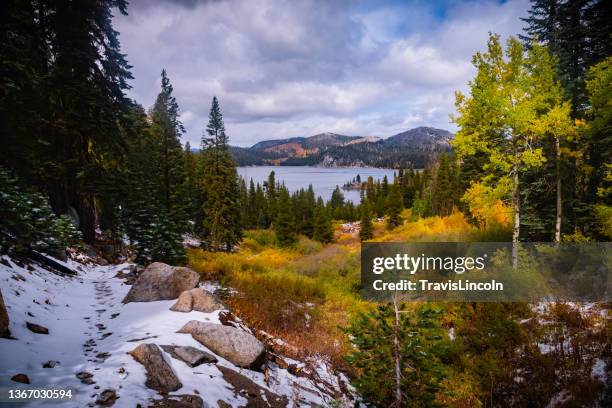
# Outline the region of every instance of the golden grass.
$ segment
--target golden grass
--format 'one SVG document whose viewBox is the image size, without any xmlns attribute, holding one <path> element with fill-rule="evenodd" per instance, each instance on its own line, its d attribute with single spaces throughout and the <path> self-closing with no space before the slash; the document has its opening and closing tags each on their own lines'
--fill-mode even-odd
<svg viewBox="0 0 612 408">
<path fill-rule="evenodd" d="M 445 217 L 434 216 L 436 217 L 419 218 L 415 221 L 409 221 L 404 223 L 391 231 L 386 231 L 376 237 L 371 241 L 380 242 L 401 242 L 424 241 L 462 241 L 467 239 L 477 229 L 470 225 L 464 215 L 459 212 L 455 212 L 449 216 Z"/>
<path fill-rule="evenodd" d="M 349 343 L 341 327 L 346 327 L 351 317 L 357 313 L 369 310 L 373 305 L 359 297 L 360 265 L 360 245 L 358 237 L 354 234 L 341 233 L 339 224 L 335 224 L 335 243 L 324 245 L 301 236 L 297 243 L 287 249 L 279 247 L 273 232 L 268 230 L 247 231 L 239 250 L 233 253 L 212 253 L 201 250 L 188 250 L 189 265 L 206 279 L 219 280 L 238 292 L 227 301 L 232 310 L 254 328 L 263 330 L 301 349 L 304 355 L 315 354 L 325 354 L 338 364 L 342 364 L 342 356 L 348 351 Z M 384 222 L 374 222 L 375 242 L 438 241 L 462 241 L 479 239 L 481 231 L 469 224 L 463 214 L 456 212 L 447 217 L 433 217 L 408 221 L 392 231 L 387 231 Z M 410 212 L 404 212 L 404 219 L 410 220 Z"/>
</svg>

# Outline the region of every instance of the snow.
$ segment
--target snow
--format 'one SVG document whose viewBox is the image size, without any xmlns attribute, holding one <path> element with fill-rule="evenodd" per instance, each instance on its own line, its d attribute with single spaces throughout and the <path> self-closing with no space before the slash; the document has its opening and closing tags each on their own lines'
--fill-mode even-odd
<svg viewBox="0 0 612 408">
<path fill-rule="evenodd" d="M 7 257 L 2 258 L 12 266 L 0 265 L 0 286 L 10 318 L 9 328 L 14 339 L 0 339 L 0 387 L 25 388 L 54 386 L 73 389 L 74 400 L 53 403 L 57 407 L 87 406 L 95 402 L 97 394 L 108 388 L 114 388 L 120 398 L 114 406 L 122 407 L 147 406 L 151 398 L 160 398 L 157 393 L 145 386 L 145 369 L 127 353 L 142 343 L 193 346 L 215 354 L 186 334 L 175 333 L 188 321 L 197 320 L 220 324 L 219 311 L 211 313 L 191 312 L 187 314 L 168 310 L 175 300 L 121 304 L 122 300 L 131 287 L 115 276 L 117 272 L 130 268 L 130 264 L 99 266 L 81 257 L 78 262 L 71 260 L 61 263 L 78 272 L 75 277 L 59 276 L 33 264 L 32 270 L 19 266 Z M 269 386 L 262 373 L 238 368 L 218 355 L 219 364 L 236 371 L 276 394 L 287 396 L 290 401 L 299 400 L 298 406 L 326 405 L 331 403 L 333 391 L 340 391 L 340 380 L 351 389 L 345 376 L 336 373 L 321 361 L 309 361 L 308 365 L 314 368 L 315 377 L 297 377 L 273 364 L 269 365 Z M 208 406 L 216 407 L 219 399 L 233 406 L 242 406 L 248 401 L 237 395 L 214 364 L 205 364 L 192 368 L 164 353 L 166 358 L 184 386 L 173 394 L 198 394 Z M 49 328 L 49 335 L 36 334 L 26 328 L 26 320 Z M 74 376 L 82 370 L 91 373 L 96 384 L 86 385 Z M 28 386 L 14 382 L 9 379 L 17 373 L 25 373 L 32 383 Z M 43 363 L 51 360 L 60 361 L 54 368 L 43 368 Z M 49 406 L 49 402 L 33 401 L 27 407 Z M 304 363 L 284 357 L 287 362 L 304 367 Z M 93 338 L 95 345 L 88 352 L 85 344 Z M 104 360 L 95 356 L 100 353 L 109 353 L 109 357 Z M 341 406 L 353 406 L 346 398 Z M 210 288 L 216 286 L 208 283 L 205 287 Z"/>
<path fill-rule="evenodd" d="M 604 383 L 606 383 L 607 378 L 606 371 L 605 372 L 606 365 L 604 360 L 600 358 L 598 358 L 592 368 L 591 375 L 592 377 L 600 380 Z"/>
</svg>

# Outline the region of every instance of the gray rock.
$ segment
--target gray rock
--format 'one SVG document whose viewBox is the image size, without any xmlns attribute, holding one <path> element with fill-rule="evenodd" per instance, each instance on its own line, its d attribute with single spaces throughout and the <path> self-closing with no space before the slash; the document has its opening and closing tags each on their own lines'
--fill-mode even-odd
<svg viewBox="0 0 612 408">
<path fill-rule="evenodd" d="M 174 299 L 178 298 L 181 293 L 185 291 L 193 288 L 198 284 L 200 277 L 198 273 L 188 268 L 182 267 L 174 267 L 160 262 L 156 262 L 151 264 L 141 273 L 124 299 L 122 303 L 135 302 L 143 302 Z"/>
<path fill-rule="evenodd" d="M 200 288 L 195 288 L 181 293 L 177 301 L 169 310 L 180 312 L 190 312 L 193 310 L 208 313 L 221 309 L 224 307 L 213 294 Z"/>
<path fill-rule="evenodd" d="M 0 337 L 2 337 L 6 338 L 10 337 L 9 322 L 9 316 L 6 308 L 4 303 L 1 291 L 0 292 Z"/>
<path fill-rule="evenodd" d="M 146 386 L 157 391 L 166 393 L 180 389 L 182 384 L 177 377 L 169 363 L 165 360 L 162 352 L 156 344 L 141 344 L 129 353 L 133 358 L 144 366 L 146 370 L 146 375 L 147 379 L 145 383 Z"/>
<path fill-rule="evenodd" d="M 263 344 L 252 335 L 242 330 L 232 327 L 192 320 L 183 326 L 178 332 L 191 334 L 193 338 L 217 354 L 238 366 L 246 368 L 259 368 L 264 359 L 264 349 Z"/>
<path fill-rule="evenodd" d="M 162 345 L 161 348 L 165 351 L 171 354 L 172 357 L 182 361 L 186 363 L 190 367 L 195 367 L 204 363 L 215 363 L 218 361 L 216 357 L 210 354 L 191 346 L 182 346 Z"/>
<path fill-rule="evenodd" d="M 46 361 L 48 362 L 43 363 L 42 367 L 45 368 L 53 368 L 58 364 L 61 362 L 53 360 Z"/>
</svg>

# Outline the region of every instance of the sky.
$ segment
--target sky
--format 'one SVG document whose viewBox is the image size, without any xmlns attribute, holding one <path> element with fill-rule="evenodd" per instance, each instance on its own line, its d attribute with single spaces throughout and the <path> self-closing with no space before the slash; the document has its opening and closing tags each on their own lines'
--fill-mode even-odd
<svg viewBox="0 0 612 408">
<path fill-rule="evenodd" d="M 467 91 L 468 82 L 475 74 L 470 58 L 477 51 L 484 49 L 489 32 L 501 34 L 503 38 L 520 33 L 524 24 L 521 20 L 529 7 L 527 0 L 501 2 L 482 0 L 459 1 L 261 0 L 208 1 L 190 0 L 131 0 L 127 16 L 115 12 L 114 27 L 119 33 L 122 52 L 126 53 L 134 75 L 128 95 L 147 108 L 153 104 L 160 87 L 160 72 L 165 67 L 172 83 L 186 132 L 181 138 L 197 148 L 207 121 L 212 97 L 217 95 L 224 116 L 226 131 L 232 145 L 249 146 L 261 140 L 314 135 L 325 131 L 348 135 L 387 137 L 418 126 L 429 126 L 456 131 L 448 116 L 454 112 L 454 91 Z"/>
</svg>

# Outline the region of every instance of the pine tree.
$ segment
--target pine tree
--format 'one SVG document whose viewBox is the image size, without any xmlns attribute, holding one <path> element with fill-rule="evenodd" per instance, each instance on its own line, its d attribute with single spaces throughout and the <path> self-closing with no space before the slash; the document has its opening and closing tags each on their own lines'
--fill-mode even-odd
<svg viewBox="0 0 612 408">
<path fill-rule="evenodd" d="M 260 208 L 260 204 L 258 200 L 257 193 L 253 179 L 250 179 L 248 194 L 248 209 L 247 216 L 245 224 L 251 229 L 256 228 L 258 223 L 258 217 L 260 212 L 264 209 Z"/>
<path fill-rule="evenodd" d="M 594 219 L 589 220 L 595 236 L 607 239 L 612 238 L 612 165 L 609 159 L 612 148 L 612 138 L 610 137 L 612 126 L 612 56 L 591 68 L 586 85 L 589 93 L 590 109 L 586 112 L 589 120 L 586 135 L 586 146 L 584 150 L 589 154 L 591 162 L 606 163 L 594 169 L 590 179 L 589 193 L 595 191 L 595 196 L 587 196 L 588 201 L 593 203 L 594 213 Z"/>
<path fill-rule="evenodd" d="M 301 189 L 296 193 L 294 202 L 295 208 L 295 216 L 297 223 L 297 231 L 306 236 L 311 238 L 313 236 L 315 225 L 314 227 L 315 220 L 314 215 L 316 204 L 315 194 L 312 185 L 309 185 L 308 190 Z"/>
<path fill-rule="evenodd" d="M 412 313 L 397 307 L 403 313 L 396 313 L 391 305 L 382 305 L 368 313 L 363 313 L 353 320 L 347 331 L 354 347 L 345 359 L 362 374 L 354 380 L 357 389 L 364 398 L 376 406 L 393 407 L 420 407 L 437 406 L 436 394 L 444 377 L 444 372 L 442 359 L 446 356 L 445 337 L 439 322 L 440 311 L 427 306 L 420 307 Z"/>
<path fill-rule="evenodd" d="M 372 212 L 367 201 L 362 201 L 360 208 L 361 217 L 360 218 L 360 226 L 359 237 L 362 242 L 373 238 Z"/>
<path fill-rule="evenodd" d="M 341 210 L 344 205 L 345 201 L 344 196 L 339 187 L 337 185 L 332 194 L 329 204 L 331 211 L 331 215 L 336 219 L 341 219 Z"/>
<path fill-rule="evenodd" d="M 185 207 L 185 215 L 189 225 L 188 229 L 190 233 L 195 233 L 200 230 L 196 226 L 196 222 L 201 218 L 200 214 L 204 199 L 202 193 L 199 183 L 201 179 L 199 157 L 192 151 L 190 143 L 186 141 L 183 156 L 183 170 L 184 178 L 182 186 L 179 190 L 179 194 Z"/>
<path fill-rule="evenodd" d="M 333 239 L 333 229 L 331 219 L 326 209 L 323 201 L 321 197 L 319 197 L 314 211 L 314 226 L 313 239 L 323 243 L 330 243 Z"/>
<path fill-rule="evenodd" d="M 76 211 L 84 240 L 93 244 L 95 237 L 97 196 L 105 192 L 93 189 L 92 182 L 108 169 L 120 167 L 125 150 L 124 129 L 131 104 L 124 92 L 129 88 L 127 80 L 131 78 L 130 67 L 120 49 L 118 35 L 112 24 L 112 9 L 125 14 L 127 3 L 123 0 L 103 0 L 99 1 L 56 1 L 52 2 L 12 1 L 4 5 L 0 31 L 0 70 L 1 74 L 0 113 L 0 129 L 4 144 L 0 164 L 15 170 L 24 181 L 47 192 L 53 212 L 60 214 Z"/>
<path fill-rule="evenodd" d="M 275 173 L 273 170 L 269 175 L 268 180 L 264 184 L 266 196 L 267 204 L 267 210 L 269 218 L 271 223 L 273 223 L 277 216 L 278 207 L 277 200 L 277 193 L 276 189 L 277 187 L 275 177 Z"/>
<path fill-rule="evenodd" d="M 389 182 L 387 176 L 385 175 L 382 180 L 380 194 L 384 197 L 382 198 L 386 199 L 389 193 Z"/>
<path fill-rule="evenodd" d="M 290 196 L 286 187 L 281 186 L 278 191 L 277 214 L 274 224 L 274 228 L 278 241 L 281 246 L 291 246 L 296 240 L 295 226 Z"/>
<path fill-rule="evenodd" d="M 444 152 L 440 157 L 434 183 L 433 192 L 432 206 L 434 214 L 444 216 L 451 214 L 453 203 L 453 177 L 449 163 L 448 157 Z"/>
<path fill-rule="evenodd" d="M 204 205 L 203 233 L 208 242 L 211 249 L 216 250 L 222 249 L 230 252 L 242 237 L 242 231 L 240 218 L 238 177 L 235 164 L 229 152 L 228 138 L 226 134 L 219 104 L 217 98 L 213 97 L 206 133 L 202 139 L 203 185 L 206 190 L 206 201 Z"/>
<path fill-rule="evenodd" d="M 123 218 L 125 222 L 125 230 L 137 253 L 136 261 L 143 264 L 159 261 L 171 264 L 183 264 L 186 260 L 182 241 L 181 232 L 174 220 L 168 212 L 165 203 L 159 198 L 164 190 L 162 185 L 163 177 L 161 173 L 163 168 L 159 165 L 163 157 L 157 135 L 153 135 L 146 120 L 144 110 L 140 107 L 136 107 L 132 114 L 134 118 L 135 130 L 140 133 L 140 137 L 132 140 L 128 147 L 126 185 L 126 195 L 124 199 Z"/>
<path fill-rule="evenodd" d="M 261 185 L 257 182 L 256 193 L 256 199 L 258 211 L 257 218 L 257 228 L 266 228 L 270 227 L 271 221 L 268 209 L 267 204 L 265 193 Z"/>
<path fill-rule="evenodd" d="M 186 230 L 186 205 L 182 195 L 181 187 L 185 181 L 183 154 L 180 138 L 185 129 L 179 119 L 179 109 L 178 104 L 173 94 L 173 88 L 164 68 L 161 74 L 161 90 L 151 111 L 151 134 L 154 140 L 157 153 L 155 157 L 157 160 L 158 174 L 160 178 L 159 199 L 166 212 L 176 224 L 179 230 Z"/>
<path fill-rule="evenodd" d="M 411 165 L 404 173 L 403 180 L 403 202 L 406 207 L 411 207 L 416 194 L 416 184 L 415 177 L 416 179 L 415 173 Z"/>
<path fill-rule="evenodd" d="M 574 117 L 581 117 L 587 106 L 587 98 L 584 81 L 589 67 L 603 60 L 612 53 L 612 43 L 610 39 L 610 31 L 612 27 L 612 9 L 606 0 L 583 1 L 534 0 L 526 18 L 522 20 L 528 23 L 525 29 L 526 34 L 521 36 L 527 46 L 536 41 L 545 43 L 549 50 L 559 61 L 558 67 L 562 84 L 572 104 Z"/>
<path fill-rule="evenodd" d="M 240 217 L 242 228 L 248 228 L 248 221 L 250 209 L 249 208 L 248 191 L 245 179 L 239 176 L 239 191 L 238 200 L 240 212 Z"/>
<path fill-rule="evenodd" d="M 397 180 L 389 187 L 389 194 L 387 198 L 387 228 L 390 230 L 395 228 L 402 223 L 401 213 L 403 206 L 399 183 Z"/>
</svg>

